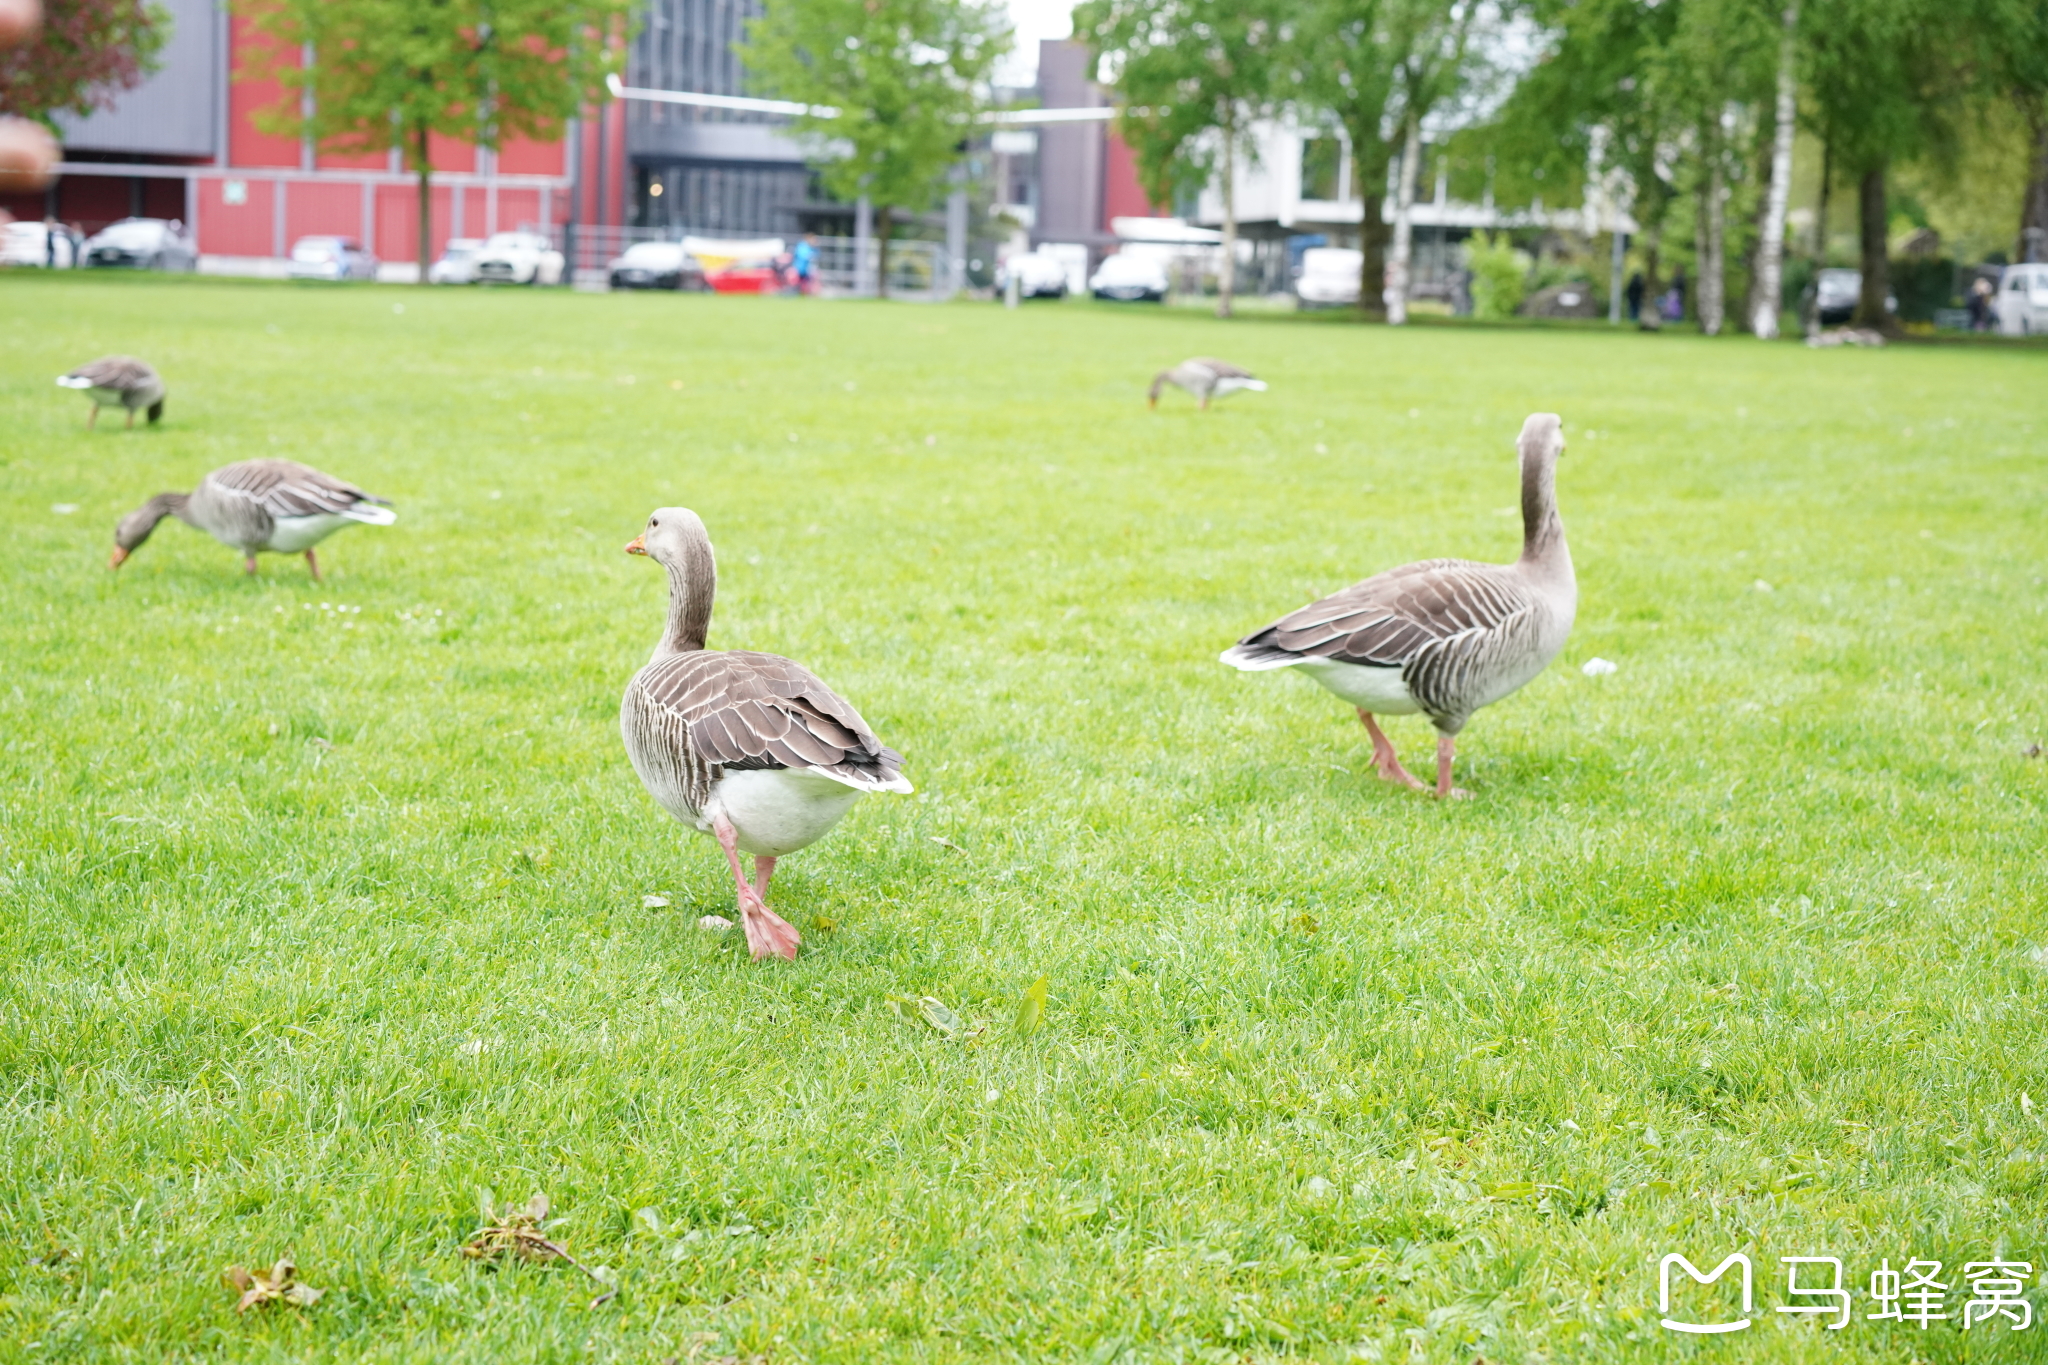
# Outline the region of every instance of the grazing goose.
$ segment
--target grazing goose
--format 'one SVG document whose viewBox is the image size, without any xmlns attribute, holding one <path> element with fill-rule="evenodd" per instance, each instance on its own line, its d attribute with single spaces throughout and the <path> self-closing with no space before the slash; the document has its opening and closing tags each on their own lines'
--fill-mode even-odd
<svg viewBox="0 0 2048 1365">
<path fill-rule="evenodd" d="M 118 523 L 109 567 L 117 570 L 166 515 L 173 515 L 244 554 L 246 572 L 255 574 L 257 552 L 304 553 L 313 581 L 321 581 L 314 546 L 338 529 L 354 523 L 389 525 L 397 519 L 388 501 L 307 466 L 286 459 L 266 458 L 235 463 L 209 473 L 191 494 L 160 493 Z"/>
<path fill-rule="evenodd" d="M 136 411 L 146 409 L 148 422 L 153 425 L 160 420 L 164 410 L 166 390 L 159 374 L 146 362 L 130 356 L 114 355 L 92 361 L 56 379 L 58 386 L 86 392 L 92 401 L 87 428 L 93 430 L 100 407 L 120 406 L 127 411 L 127 429 L 133 429 Z"/>
<path fill-rule="evenodd" d="M 730 864 L 748 944 L 755 960 L 773 953 L 794 960 L 800 940 L 797 930 L 768 909 L 764 900 L 777 859 L 819 840 L 868 791 L 912 792 L 900 771 L 901 755 L 882 745 L 856 711 L 803 666 L 780 656 L 749 651 L 709 651 L 705 647 L 717 575 L 711 543 L 701 519 L 687 508 L 662 508 L 651 515 L 644 531 L 624 548 L 664 566 L 669 578 L 669 619 L 651 659 L 628 683 L 621 706 L 621 732 L 634 768 L 657 803 L 678 821 L 719 841 Z M 739 859 L 742 851 L 754 855 L 755 881 L 750 886 Z"/>
<path fill-rule="evenodd" d="M 1155 409 L 1163 386 L 1170 383 L 1197 397 L 1201 410 L 1207 410 L 1212 397 L 1220 397 L 1239 390 L 1265 391 L 1268 385 L 1245 370 L 1228 362 L 1213 358 L 1196 357 L 1155 375 L 1148 393 L 1148 405 Z"/>
<path fill-rule="evenodd" d="M 1559 416 L 1540 412 L 1527 418 L 1518 441 L 1525 540 L 1521 557 L 1509 566 L 1439 558 L 1394 568 L 1315 602 L 1247 636 L 1220 658 L 1246 672 L 1297 666 L 1356 709 L 1373 742 L 1375 767 L 1382 778 L 1424 788 L 1402 765 L 1374 715 L 1424 713 L 1438 730 L 1436 796 L 1463 796 L 1451 782 L 1455 738 L 1475 711 L 1514 692 L 1538 675 L 1562 648 L 1573 625 L 1577 596 L 1573 567 L 1555 500 L 1554 467 L 1565 448 Z"/>
</svg>

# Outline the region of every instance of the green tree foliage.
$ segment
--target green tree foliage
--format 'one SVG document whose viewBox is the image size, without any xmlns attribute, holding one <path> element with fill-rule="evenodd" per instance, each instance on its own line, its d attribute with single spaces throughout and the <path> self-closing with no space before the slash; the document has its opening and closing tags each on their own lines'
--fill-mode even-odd
<svg viewBox="0 0 2048 1365">
<path fill-rule="evenodd" d="M 1251 124 L 1273 107 L 1281 94 L 1289 16 L 1281 0 L 1086 0 L 1074 10 L 1074 36 L 1092 47 L 1112 83 L 1120 108 L 1119 131 L 1133 150 L 1142 182 L 1156 203 L 1216 181 L 1224 204 L 1224 256 L 1220 277 L 1219 316 L 1230 316 L 1233 298 L 1236 238 L 1235 177 Z"/>
<path fill-rule="evenodd" d="M 421 285 L 427 282 L 431 248 L 431 137 L 436 134 L 495 150 L 509 137 L 554 138 L 578 109 L 604 98 L 604 76 L 618 69 L 634 0 L 235 0 L 238 7 L 272 40 L 267 58 L 252 65 L 249 76 L 278 80 L 287 92 L 261 119 L 267 131 L 312 139 L 332 151 L 401 151 L 418 180 L 418 253 Z M 299 54 L 310 47 L 313 61 L 302 64 Z"/>
<path fill-rule="evenodd" d="M 989 0 L 770 0 L 764 15 L 752 23 L 741 56 L 771 94 L 812 108 L 796 120 L 798 129 L 818 142 L 826 187 L 843 200 L 866 195 L 875 205 L 880 249 L 879 288 L 887 291 L 889 243 L 897 213 L 923 213 L 936 202 L 977 111 L 984 106 L 989 73 L 1010 43 L 1003 9 Z"/>
<path fill-rule="evenodd" d="M 1385 133 L 1400 55 L 1388 13 L 1398 0 L 1306 0 L 1299 22 L 1293 26 L 1286 70 L 1290 90 L 1298 104 L 1327 113 L 1343 127 L 1351 149 L 1353 190 L 1362 203 L 1360 307 L 1370 312 L 1382 310 L 1388 228 L 1384 220 L 1382 188 L 1387 182 L 1393 144 Z"/>
<path fill-rule="evenodd" d="M 1513 317 L 1526 296 L 1530 262 L 1526 256 L 1512 247 L 1505 234 L 1478 233 L 1468 240 L 1465 250 L 1467 266 L 1472 273 L 1471 287 L 1474 316 L 1483 320 L 1501 320 Z"/>
<path fill-rule="evenodd" d="M 136 87 L 157 68 L 157 58 L 169 34 L 170 18 L 160 6 L 139 0 L 45 0 L 41 25 L 29 42 L 0 54 L 0 113 L 47 121 L 57 112 L 84 114 L 112 105 L 120 92 Z"/>
</svg>

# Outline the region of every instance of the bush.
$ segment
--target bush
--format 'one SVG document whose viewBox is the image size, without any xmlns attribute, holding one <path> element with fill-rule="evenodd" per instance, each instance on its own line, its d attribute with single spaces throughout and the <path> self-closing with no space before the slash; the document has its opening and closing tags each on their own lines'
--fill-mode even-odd
<svg viewBox="0 0 2048 1365">
<path fill-rule="evenodd" d="M 1889 267 L 1892 290 L 1898 302 L 1898 316 L 1904 321 L 1925 322 L 1933 319 L 1937 310 L 1956 306 L 1960 301 L 1955 297 L 1956 275 L 1955 262 L 1945 258 L 1913 257 L 1890 260 Z"/>
<path fill-rule="evenodd" d="M 1471 287 L 1475 318 L 1497 320 L 1514 317 L 1527 293 L 1529 257 L 1512 247 L 1505 235 L 1480 233 L 1469 239 L 1465 247 L 1466 260 L 1473 277 Z"/>
</svg>

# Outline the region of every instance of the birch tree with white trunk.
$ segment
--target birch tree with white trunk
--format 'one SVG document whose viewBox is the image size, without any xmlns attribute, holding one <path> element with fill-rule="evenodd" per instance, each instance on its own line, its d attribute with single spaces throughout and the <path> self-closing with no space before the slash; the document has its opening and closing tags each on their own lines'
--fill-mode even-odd
<svg viewBox="0 0 2048 1365">
<path fill-rule="evenodd" d="M 1777 77 L 1773 150 L 1767 202 L 1757 254 L 1757 282 L 1751 330 L 1759 338 L 1769 340 L 1779 335 L 1786 218 L 1790 196 L 1797 103 L 1797 40 L 1799 4 L 1794 0 L 1785 7 Z"/>
</svg>

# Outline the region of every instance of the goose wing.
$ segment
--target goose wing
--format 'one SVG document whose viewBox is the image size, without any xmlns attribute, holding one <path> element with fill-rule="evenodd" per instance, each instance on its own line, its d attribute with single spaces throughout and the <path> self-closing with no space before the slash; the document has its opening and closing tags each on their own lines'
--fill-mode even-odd
<svg viewBox="0 0 2048 1365">
<path fill-rule="evenodd" d="M 275 520 L 318 515 L 348 515 L 362 502 L 389 506 L 388 501 L 305 465 L 285 459 L 260 459 L 231 464 L 210 474 L 207 479 L 218 489 L 254 503 Z"/>
<path fill-rule="evenodd" d="M 857 789 L 909 792 L 912 786 L 900 775 L 901 755 L 883 745 L 856 711 L 813 674 L 787 657 L 748 651 L 695 651 L 655 660 L 634 677 L 633 689 L 639 703 L 668 734 L 684 728 L 697 764 L 737 769 L 808 769 Z"/>
<path fill-rule="evenodd" d="M 137 391 L 158 382 L 158 375 L 149 364 L 133 356 L 114 355 L 96 359 L 69 372 L 64 379 L 86 381 L 90 386 L 124 393 Z"/>
<path fill-rule="evenodd" d="M 1509 567 L 1443 558 L 1395 568 L 1318 600 L 1243 638 L 1224 658 L 1243 667 L 1277 667 L 1313 658 L 1384 667 L 1404 666 L 1434 642 L 1500 631 L 1535 605 L 1529 587 Z"/>
<path fill-rule="evenodd" d="M 1201 357 L 1190 360 L 1188 364 L 1205 368 L 1217 378 L 1254 378 L 1251 372 L 1229 362 L 1209 357 Z"/>
</svg>

